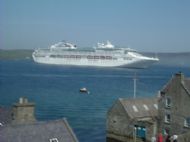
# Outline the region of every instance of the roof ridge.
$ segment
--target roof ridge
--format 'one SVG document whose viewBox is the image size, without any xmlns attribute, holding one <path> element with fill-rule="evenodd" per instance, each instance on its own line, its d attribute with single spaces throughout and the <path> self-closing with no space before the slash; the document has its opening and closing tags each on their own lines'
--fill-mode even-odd
<svg viewBox="0 0 190 142">
<path fill-rule="evenodd" d="M 130 113 L 128 113 L 128 109 L 124 107 L 126 106 L 125 105 L 123 101 L 128 100 L 128 99 L 123 100 L 125 99 L 123 98 L 119 98 L 119 104 L 120 102 L 122 109 L 123 107 L 123 111 L 124 109 L 126 113 L 125 114 L 127 117 L 127 113 L 130 118 L 134 117 L 133 116 L 132 117 Z M 134 99 L 133 98 L 133 100 L 134 100 Z"/>
<path fill-rule="evenodd" d="M 70 127 L 68 122 L 66 118 L 63 118 L 62 121 L 65 125 L 67 129 L 68 130 L 75 141 L 78 142 L 78 140 L 71 127 Z"/>
<path fill-rule="evenodd" d="M 170 84 L 175 77 L 173 74 L 172 76 L 166 84 L 162 87 L 161 91 L 165 90 Z"/>
<path fill-rule="evenodd" d="M 183 83 L 182 81 L 181 84 L 183 88 L 187 93 L 190 97 L 190 92 L 185 85 L 184 81 Z"/>
</svg>

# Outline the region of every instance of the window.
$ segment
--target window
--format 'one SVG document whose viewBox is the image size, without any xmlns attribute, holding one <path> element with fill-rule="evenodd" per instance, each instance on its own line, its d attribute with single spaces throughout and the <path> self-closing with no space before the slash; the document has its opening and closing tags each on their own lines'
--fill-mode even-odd
<svg viewBox="0 0 190 142">
<path fill-rule="evenodd" d="M 94 59 L 94 57 L 89 55 L 88 57 L 87 55 L 87 59 Z"/>
<path fill-rule="evenodd" d="M 160 94 L 163 98 L 165 96 L 165 92 L 161 91 L 160 90 Z"/>
<path fill-rule="evenodd" d="M 76 58 L 81 58 L 81 56 L 80 55 L 76 55 Z"/>
<path fill-rule="evenodd" d="M 167 97 L 166 100 L 166 104 L 164 105 L 168 108 L 172 107 L 171 106 L 171 98 Z"/>
<path fill-rule="evenodd" d="M 133 106 L 133 110 L 136 112 L 138 112 L 138 110 L 136 106 L 134 104 Z"/>
<path fill-rule="evenodd" d="M 165 121 L 166 123 L 170 123 L 171 119 L 171 118 L 170 114 L 166 114 L 165 117 Z"/>
<path fill-rule="evenodd" d="M 141 126 L 135 125 L 134 128 L 135 133 L 137 137 L 142 138 L 146 138 L 146 128 L 143 126 Z"/>
<path fill-rule="evenodd" d="M 104 60 L 105 58 L 105 56 L 99 56 L 101 57 L 99 58 Z"/>
<path fill-rule="evenodd" d="M 154 106 L 158 111 L 158 105 L 156 104 L 154 104 Z"/>
<path fill-rule="evenodd" d="M 187 117 L 184 121 L 184 127 L 189 127 L 190 129 L 190 116 L 188 119 Z"/>
<path fill-rule="evenodd" d="M 110 56 L 106 56 L 106 59 L 111 60 L 113 58 Z"/>
<path fill-rule="evenodd" d="M 101 57 L 97 56 L 94 56 L 94 59 L 99 59 Z"/>
<path fill-rule="evenodd" d="M 59 142 L 57 138 L 52 138 L 51 137 L 50 142 Z"/>
<path fill-rule="evenodd" d="M 149 109 L 148 107 L 145 103 L 143 106 L 147 112 Z"/>
</svg>

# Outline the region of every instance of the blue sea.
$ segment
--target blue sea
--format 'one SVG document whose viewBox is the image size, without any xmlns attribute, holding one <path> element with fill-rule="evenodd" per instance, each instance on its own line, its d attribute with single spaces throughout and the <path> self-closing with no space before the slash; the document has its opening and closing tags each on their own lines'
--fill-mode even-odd
<svg viewBox="0 0 190 142">
<path fill-rule="evenodd" d="M 80 142 L 105 142 L 106 138 L 106 114 L 108 110 L 118 98 L 133 98 L 133 80 L 136 72 L 137 84 L 137 98 L 156 96 L 158 92 L 167 82 L 172 76 L 174 74 L 180 71 L 184 73 L 186 76 L 190 76 L 190 68 L 181 66 L 169 66 L 153 65 L 146 69 L 141 69 L 137 70 L 122 68 L 92 68 L 82 67 L 60 66 L 38 64 L 33 62 L 32 60 L 0 60 L 0 105 L 3 106 L 10 107 L 13 103 L 18 101 L 19 97 L 23 96 L 28 98 L 31 101 L 36 103 L 36 118 L 41 121 L 59 119 L 66 117 L 69 123 L 73 129 Z M 81 87 L 86 87 L 90 92 L 90 94 L 83 94 L 78 91 Z"/>
</svg>

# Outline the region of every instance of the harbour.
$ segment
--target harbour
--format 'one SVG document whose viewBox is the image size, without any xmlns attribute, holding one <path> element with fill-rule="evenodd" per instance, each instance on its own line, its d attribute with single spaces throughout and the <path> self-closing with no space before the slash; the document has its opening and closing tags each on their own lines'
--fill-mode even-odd
<svg viewBox="0 0 190 142">
<path fill-rule="evenodd" d="M 140 1 L 104 1 L 100 0 L 90 1 L 53 1 L 49 0 L 45 1 L 14 1 L 0 0 L 0 7 L 0 86 L 0 142 L 190 142 L 190 113 L 189 109 L 190 103 L 190 42 L 189 37 L 190 21 L 189 17 L 190 9 L 190 1 Z"/>
<path fill-rule="evenodd" d="M 137 71 L 137 87 L 136 98 L 151 97 L 158 93 L 158 91 L 168 80 L 174 72 L 183 71 L 186 76 L 190 76 L 189 67 L 175 66 L 171 67 L 155 65 L 147 69 L 137 70 L 118 68 L 98 68 L 68 67 L 49 65 L 37 64 L 30 60 L 1 60 L 0 63 L 1 68 L 0 81 L 1 84 L 0 89 L 0 104 L 3 106 L 11 106 L 13 102 L 16 102 L 20 96 L 25 96 L 30 100 L 36 103 L 36 116 L 38 120 L 52 120 L 66 117 L 69 123 L 73 129 L 78 139 L 85 142 L 91 141 L 93 142 L 98 141 L 102 142 L 106 140 L 106 116 L 108 108 L 112 106 L 113 102 L 119 98 L 133 98 L 133 87 L 134 71 Z M 85 95 L 80 93 L 78 89 L 84 86 L 90 90 L 90 95 Z"/>
</svg>

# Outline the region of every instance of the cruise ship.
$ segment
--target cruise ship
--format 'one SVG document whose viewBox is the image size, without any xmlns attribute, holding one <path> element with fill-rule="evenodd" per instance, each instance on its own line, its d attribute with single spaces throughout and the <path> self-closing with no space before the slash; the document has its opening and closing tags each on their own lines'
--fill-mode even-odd
<svg viewBox="0 0 190 142">
<path fill-rule="evenodd" d="M 138 53 L 137 51 L 129 48 L 117 48 L 112 44 L 108 41 L 105 43 L 98 43 L 96 47 L 89 49 L 77 48 L 77 46 L 71 43 L 65 42 L 64 40 L 53 45 L 46 49 L 37 49 L 33 52 L 32 56 L 34 61 L 38 63 L 51 64 L 62 65 L 83 66 L 107 67 L 116 67 L 137 68 L 145 68 L 154 63 L 159 61 L 159 59 L 155 57 L 148 57 Z"/>
</svg>

